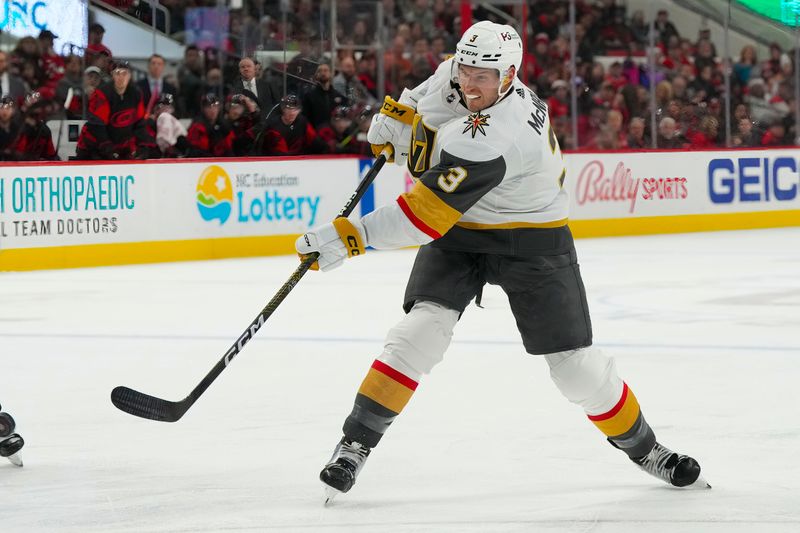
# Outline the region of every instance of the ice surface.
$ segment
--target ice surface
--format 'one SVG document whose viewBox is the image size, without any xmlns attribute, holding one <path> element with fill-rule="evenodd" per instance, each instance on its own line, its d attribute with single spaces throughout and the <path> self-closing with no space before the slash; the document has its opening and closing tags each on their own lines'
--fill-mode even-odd
<svg viewBox="0 0 800 533">
<path fill-rule="evenodd" d="M 251 343 L 179 423 L 167 424 L 137 419 L 112 407 L 109 391 L 120 383 L 174 401 L 188 394 L 295 269 L 297 259 L 290 257 L 58 271 L 0 274 L 0 403 L 15 416 L 26 443 L 22 470 L 0 461 L 0 532 L 222 532 L 233 531 L 452 532 L 559 531 L 582 532 L 800 532 L 800 228 L 577 241 L 592 312 L 596 344 L 615 357 L 621 374 L 636 393 L 646 416 L 664 445 L 697 457 L 713 490 L 688 492 L 672 489 L 645 475 L 605 441 L 577 407 L 565 401 L 550 380 L 544 360 L 524 354 L 505 297 L 493 287 L 485 290 L 484 309 L 467 308 L 445 361 L 420 386 L 414 398 L 370 458 L 355 488 L 326 509 L 317 475 L 340 436 L 340 428 L 368 366 L 381 349 L 384 333 L 401 317 L 400 303 L 414 251 L 370 253 L 330 273 L 310 272 Z"/>
</svg>

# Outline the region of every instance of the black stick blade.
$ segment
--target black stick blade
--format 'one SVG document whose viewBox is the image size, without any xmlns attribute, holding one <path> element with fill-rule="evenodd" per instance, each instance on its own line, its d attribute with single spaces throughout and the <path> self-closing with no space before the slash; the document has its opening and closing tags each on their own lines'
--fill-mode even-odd
<svg viewBox="0 0 800 533">
<path fill-rule="evenodd" d="M 139 392 L 124 386 L 118 386 L 111 391 L 111 401 L 117 408 L 132 415 L 151 420 L 167 422 L 174 422 L 180 419 L 186 411 L 181 402 L 174 402 L 165 400 Z"/>
</svg>

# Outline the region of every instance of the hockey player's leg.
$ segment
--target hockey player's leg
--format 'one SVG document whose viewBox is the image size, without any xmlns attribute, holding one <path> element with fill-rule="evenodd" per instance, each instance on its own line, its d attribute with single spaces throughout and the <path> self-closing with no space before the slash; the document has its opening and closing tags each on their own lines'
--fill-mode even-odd
<svg viewBox="0 0 800 533">
<path fill-rule="evenodd" d="M 357 393 L 353 408 L 343 427 L 344 436 L 335 449 L 333 455 L 320 474 L 320 479 L 326 485 L 329 501 L 337 492 L 347 492 L 352 487 L 370 452 L 378 443 L 397 415 L 401 412 L 412 396 L 422 375 L 430 373 L 433 367 L 441 361 L 452 337 L 452 332 L 460 313 L 431 302 L 422 301 L 416 303 L 403 320 L 390 330 L 387 336 L 383 353 L 373 362 Z"/>
<path fill-rule="evenodd" d="M 20 435 L 14 433 L 15 427 L 15 422 L 13 418 L 10 414 L 4 412 L 0 412 L 0 457 L 7 457 L 15 466 L 24 466 L 19 452 L 24 445 L 24 441 Z"/>
<path fill-rule="evenodd" d="M 703 488 L 710 487 L 700 475 L 700 466 L 694 458 L 673 452 L 657 442 L 653 430 L 645 420 L 633 391 L 619 378 L 613 359 L 606 356 L 592 346 L 569 351 L 545 355 L 550 368 L 552 379 L 567 399 L 581 406 L 598 429 L 605 434 L 612 445 L 626 453 L 633 462 L 652 475 L 674 486 Z"/>
</svg>

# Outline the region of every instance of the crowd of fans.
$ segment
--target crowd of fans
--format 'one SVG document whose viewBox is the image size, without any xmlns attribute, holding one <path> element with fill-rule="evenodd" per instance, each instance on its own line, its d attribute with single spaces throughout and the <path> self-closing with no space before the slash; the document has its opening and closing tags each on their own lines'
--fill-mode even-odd
<svg viewBox="0 0 800 533">
<path fill-rule="evenodd" d="M 374 2 L 338 0 L 335 57 L 330 57 L 329 3 L 315 0 L 291 0 L 285 26 L 278 7 L 246 1 L 242 9 L 229 11 L 230 31 L 224 35 L 224 49 L 188 45 L 181 63 L 169 66 L 164 57 L 154 53 L 137 81 L 132 67 L 103 44 L 104 27 L 92 23 L 84 55 L 59 55 L 53 48 L 53 32 L 20 39 L 11 52 L 0 52 L 0 160 L 45 160 L 58 158 L 45 120 L 53 118 L 83 119 L 75 160 L 336 153 L 370 154 L 366 133 L 380 94 L 398 97 L 403 88 L 416 86 L 433 73 L 460 37 L 460 3 L 452 0 L 383 0 L 383 25 L 375 20 Z M 693 38 L 682 34 L 662 9 L 655 20 L 655 73 L 650 73 L 647 57 L 650 24 L 641 11 L 630 13 L 614 0 L 578 1 L 575 31 L 577 76 L 570 77 L 570 30 L 566 3 L 559 0 L 530 0 L 529 38 L 519 76 L 549 104 L 552 124 L 562 147 L 600 150 L 645 149 L 655 146 L 665 149 L 693 149 L 726 146 L 724 65 L 706 29 Z M 781 146 L 797 144 L 794 55 L 773 43 L 766 58 L 757 58 L 755 46 L 745 46 L 730 67 L 731 146 Z M 189 7 L 214 7 L 217 1 L 176 2 L 163 0 L 158 3 L 170 12 L 170 31 L 183 32 L 183 16 Z M 293 54 L 287 65 L 263 65 L 258 61 L 258 51 L 279 49 L 286 43 Z M 144 19 L 153 12 L 147 1 L 105 0 L 111 5 Z M 571 116 L 571 88 L 577 92 L 577 131 Z M 472 17 L 506 22 L 478 7 Z M 657 116 L 655 132 L 651 129 L 653 105 Z M 385 75 L 378 76 L 380 52 Z"/>
</svg>

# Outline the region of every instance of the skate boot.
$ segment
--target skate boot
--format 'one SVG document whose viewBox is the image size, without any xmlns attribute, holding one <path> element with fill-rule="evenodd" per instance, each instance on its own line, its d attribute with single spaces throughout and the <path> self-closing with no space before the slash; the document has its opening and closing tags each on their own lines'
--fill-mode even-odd
<svg viewBox="0 0 800 533">
<path fill-rule="evenodd" d="M 24 441 L 20 435 L 14 433 L 15 425 L 15 421 L 8 413 L 0 412 L 0 457 L 6 457 L 16 466 L 23 466 L 22 459 L 18 453 L 24 445 Z"/>
<path fill-rule="evenodd" d="M 630 459 L 644 471 L 676 487 L 694 488 L 712 488 L 702 476 L 700 466 L 694 458 L 676 453 L 657 442 L 646 456 Z"/>
<path fill-rule="evenodd" d="M 351 489 L 355 482 L 357 477 L 370 453 L 371 449 L 356 441 L 351 441 L 344 436 L 336 447 L 330 460 L 320 473 L 320 480 L 325 484 L 326 504 L 333 500 L 336 495 L 347 492 Z"/>
</svg>

